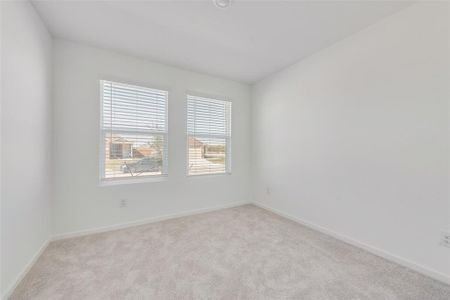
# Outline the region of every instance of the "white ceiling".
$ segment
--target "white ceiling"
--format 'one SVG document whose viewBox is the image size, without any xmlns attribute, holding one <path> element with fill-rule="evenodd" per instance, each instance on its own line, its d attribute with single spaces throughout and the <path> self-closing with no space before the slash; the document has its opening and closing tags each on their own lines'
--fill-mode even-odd
<svg viewBox="0 0 450 300">
<path fill-rule="evenodd" d="M 120 52 L 188 69 L 251 83 L 256 81 L 378 21 L 383 18 L 408 6 L 410 2 L 400 1 L 331 1 L 327 2 L 309 1 L 254 1 L 234 0 L 228 9 L 217 9 L 211 0 L 193 1 L 44 1 L 34 0 L 33 4 L 54 36 Z"/>
</svg>

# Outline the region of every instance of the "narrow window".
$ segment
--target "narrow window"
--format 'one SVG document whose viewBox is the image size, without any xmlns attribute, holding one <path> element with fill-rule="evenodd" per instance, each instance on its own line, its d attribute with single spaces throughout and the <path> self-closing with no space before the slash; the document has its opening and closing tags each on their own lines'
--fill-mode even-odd
<svg viewBox="0 0 450 300">
<path fill-rule="evenodd" d="M 187 133 L 188 155 L 188 175 L 222 174 L 227 173 L 231 173 L 231 102 L 189 95 L 187 97 Z"/>
<path fill-rule="evenodd" d="M 101 128 L 102 140 L 100 160 L 100 172 L 101 180 L 107 181 L 124 179 L 167 175 L 167 111 L 168 91 L 153 89 L 121 83 L 101 80 Z"/>
</svg>

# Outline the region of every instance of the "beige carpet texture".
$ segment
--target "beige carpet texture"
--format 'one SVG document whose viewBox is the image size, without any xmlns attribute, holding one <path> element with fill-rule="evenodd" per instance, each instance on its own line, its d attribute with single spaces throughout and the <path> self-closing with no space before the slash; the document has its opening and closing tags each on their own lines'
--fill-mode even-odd
<svg viewBox="0 0 450 300">
<path fill-rule="evenodd" d="M 299 299 L 310 300 L 335 299 L 344 300 L 361 299 L 450 300 L 450 286 L 434 280 L 360 249 L 286 219 L 253 205 L 245 205 L 238 207 L 185 217 L 114 231 L 52 242 L 16 289 L 10 299 L 65 299 L 228 299 Z"/>
</svg>

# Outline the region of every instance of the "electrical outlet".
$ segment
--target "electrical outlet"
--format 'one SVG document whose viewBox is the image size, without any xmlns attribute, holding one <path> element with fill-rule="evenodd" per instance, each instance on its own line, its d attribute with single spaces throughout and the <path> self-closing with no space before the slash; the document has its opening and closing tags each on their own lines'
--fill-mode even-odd
<svg viewBox="0 0 450 300">
<path fill-rule="evenodd" d="M 450 248 L 450 232 L 443 231 L 441 235 L 441 241 L 440 243 L 442 246 Z"/>
<path fill-rule="evenodd" d="M 127 200 L 125 199 L 121 199 L 119 205 L 120 208 L 124 208 L 127 207 Z"/>
</svg>

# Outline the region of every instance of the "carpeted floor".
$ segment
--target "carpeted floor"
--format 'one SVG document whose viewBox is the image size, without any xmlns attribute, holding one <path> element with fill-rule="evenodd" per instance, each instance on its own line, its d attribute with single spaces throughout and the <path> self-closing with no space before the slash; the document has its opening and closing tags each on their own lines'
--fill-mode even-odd
<svg viewBox="0 0 450 300">
<path fill-rule="evenodd" d="M 364 251 L 307 228 L 252 205 L 238 207 L 120 230 L 54 242 L 50 245 L 15 291 L 11 299 L 65 299 L 284 299 L 346 299 L 371 299 L 450 300 L 450 286 L 438 282 Z"/>
</svg>

